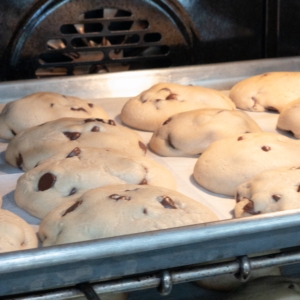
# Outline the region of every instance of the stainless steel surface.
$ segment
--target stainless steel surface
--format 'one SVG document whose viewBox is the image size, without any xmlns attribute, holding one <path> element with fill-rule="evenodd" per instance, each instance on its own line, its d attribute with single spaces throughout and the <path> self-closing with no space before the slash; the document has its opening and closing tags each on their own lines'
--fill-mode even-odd
<svg viewBox="0 0 300 300">
<path fill-rule="evenodd" d="M 85 98 L 91 98 L 130 97 L 136 95 L 153 84 L 159 82 L 175 82 L 183 84 L 189 84 L 200 85 L 222 89 L 228 89 L 239 80 L 248 76 L 255 75 L 261 73 L 281 70 L 282 71 L 300 71 L 300 57 L 292 58 L 270 59 L 239 62 L 183 67 L 141 71 L 136 71 L 105 74 L 93 75 L 37 80 L 15 81 L 0 83 L 0 102 L 5 102 L 19 98 L 34 92 L 43 91 L 54 91 Z"/>
<path fill-rule="evenodd" d="M 172 285 L 186 282 L 199 280 L 208 277 L 229 274 L 243 273 L 243 266 L 236 260 L 231 260 L 231 261 L 208 265 L 194 267 L 187 270 L 184 268 L 178 271 L 170 271 L 166 270 L 160 273 L 153 274 L 143 277 L 139 277 L 127 279 L 115 280 L 108 282 L 91 284 L 91 288 L 99 295 L 109 293 L 117 293 L 140 290 L 143 289 L 156 288 L 160 291 L 162 291 L 162 295 L 167 295 L 171 290 Z M 262 256 L 253 258 L 243 257 L 255 270 L 272 266 L 278 266 L 300 262 L 300 250 L 296 251 L 278 254 L 274 254 L 273 257 L 267 256 Z M 14 300 L 27 300 L 70 299 L 76 299 L 82 297 L 83 294 L 74 288 L 68 288 L 66 289 L 49 292 L 43 294 L 20 297 L 15 297 Z"/>
<path fill-rule="evenodd" d="M 300 245 L 300 220 L 299 216 L 300 210 L 293 210 L 241 219 L 225 221 L 113 238 L 25 251 L 6 253 L 0 255 L 0 295 L 7 295 L 74 285 L 81 282 L 107 280 L 122 276 L 126 276 L 190 265 L 277 249 Z M 155 83 L 163 81 L 176 82 L 183 84 L 198 84 L 223 89 L 228 89 L 237 81 L 248 76 L 271 71 L 300 71 L 300 58 L 287 58 L 213 65 L 199 66 L 149 71 L 140 71 L 66 78 L 2 83 L 0 87 L 1 102 L 3 103 L 37 91 L 53 91 L 80 96 L 86 98 L 128 97 L 135 95 Z M 223 266 L 222 272 L 238 270 L 238 263 L 234 261 L 234 267 Z M 195 274 L 190 274 L 185 275 L 191 280 Z M 173 284 L 177 278 L 174 273 Z M 255 269 L 255 262 L 250 267 Z M 290 259 L 280 258 L 285 261 Z M 210 269 L 212 275 L 214 270 Z M 260 264 L 258 259 L 256 263 Z"/>
</svg>

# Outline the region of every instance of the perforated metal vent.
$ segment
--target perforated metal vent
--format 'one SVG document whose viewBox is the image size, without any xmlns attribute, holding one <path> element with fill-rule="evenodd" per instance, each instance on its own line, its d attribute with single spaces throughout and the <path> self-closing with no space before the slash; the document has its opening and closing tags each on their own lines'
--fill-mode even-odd
<svg viewBox="0 0 300 300">
<path fill-rule="evenodd" d="M 194 35 L 188 17 L 179 5 L 168 1 L 152 1 L 130 0 L 124 1 L 75 0 L 71 1 L 49 1 L 26 20 L 26 24 L 16 36 L 10 55 L 10 65 L 14 70 L 13 74 L 17 77 L 28 78 L 70 75 L 76 75 L 142 69 L 166 67 L 193 63 L 193 55 Z"/>
</svg>

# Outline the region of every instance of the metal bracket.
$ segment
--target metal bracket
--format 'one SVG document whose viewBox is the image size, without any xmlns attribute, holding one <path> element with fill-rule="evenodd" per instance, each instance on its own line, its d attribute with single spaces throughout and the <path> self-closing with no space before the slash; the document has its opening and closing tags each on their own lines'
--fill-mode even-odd
<svg viewBox="0 0 300 300">
<path fill-rule="evenodd" d="M 235 277 L 241 281 L 242 282 L 247 282 L 251 275 L 251 265 L 248 257 L 247 256 L 243 256 L 238 258 L 239 264 L 240 265 L 239 272 L 235 274 Z"/>
<path fill-rule="evenodd" d="M 161 279 L 160 284 L 157 288 L 158 292 L 162 295 L 164 296 L 169 295 L 172 289 L 173 283 L 172 284 L 172 279 L 171 275 L 169 271 L 166 270 L 161 272 Z"/>
<path fill-rule="evenodd" d="M 85 296 L 87 300 L 101 300 L 95 291 L 93 287 L 90 283 L 86 282 L 87 283 L 81 283 L 76 285 L 76 286 Z"/>
</svg>

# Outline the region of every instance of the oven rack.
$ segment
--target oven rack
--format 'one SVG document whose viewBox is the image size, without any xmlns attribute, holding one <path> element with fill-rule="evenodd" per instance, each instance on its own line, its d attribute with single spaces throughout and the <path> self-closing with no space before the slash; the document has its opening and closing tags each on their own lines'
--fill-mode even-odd
<svg viewBox="0 0 300 300">
<path fill-rule="evenodd" d="M 278 267 L 291 264 L 300 263 L 300 250 L 286 251 L 281 253 L 264 255 L 254 257 L 242 256 L 230 261 L 220 263 L 216 263 L 193 267 L 188 268 L 184 267 L 177 270 L 164 270 L 159 272 L 122 279 L 109 281 L 100 283 L 92 283 L 86 282 L 77 284 L 76 286 L 57 290 L 40 292 L 36 295 L 35 293 L 21 296 L 15 295 L 13 300 L 49 300 L 54 299 L 58 300 L 69 299 L 76 299 L 81 297 L 85 297 L 89 300 L 94 300 L 101 299 L 101 294 L 116 293 L 125 293 L 145 289 L 156 288 L 162 296 L 168 295 L 171 293 L 173 285 L 182 283 L 195 281 L 214 276 L 229 274 L 233 274 L 242 282 L 247 282 L 251 275 L 252 271 L 270 267 Z M 4 300 L 9 298 L 0 298 Z"/>
</svg>

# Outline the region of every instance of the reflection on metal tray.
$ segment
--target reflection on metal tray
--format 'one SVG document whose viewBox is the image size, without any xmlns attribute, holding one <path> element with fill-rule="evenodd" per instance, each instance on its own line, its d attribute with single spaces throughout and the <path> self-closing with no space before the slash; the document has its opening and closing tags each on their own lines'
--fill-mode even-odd
<svg viewBox="0 0 300 300">
<path fill-rule="evenodd" d="M 300 225 L 299 210 L 294 210 L 235 220 L 229 220 L 212 223 L 113 238 L 18 252 L 5 253 L 0 255 L 0 295 L 8 295 L 74 285 L 80 282 L 92 282 L 130 275 L 139 274 L 178 267 L 187 266 L 210 261 L 296 246 L 300 244 L 300 237 L 299 233 Z M 80 97 L 91 98 L 127 97 L 135 95 L 144 89 L 157 82 L 177 82 L 183 84 L 203 85 L 220 89 L 228 89 L 237 81 L 248 76 L 271 71 L 300 71 L 300 58 L 289 58 L 284 59 L 260 60 L 254 61 L 147 71 L 137 71 L 114 74 L 92 75 L 58 79 L 36 80 L 12 82 L 0 84 L 1 103 L 3 103 L 37 91 L 54 90 L 61 93 L 73 94 Z"/>
</svg>

